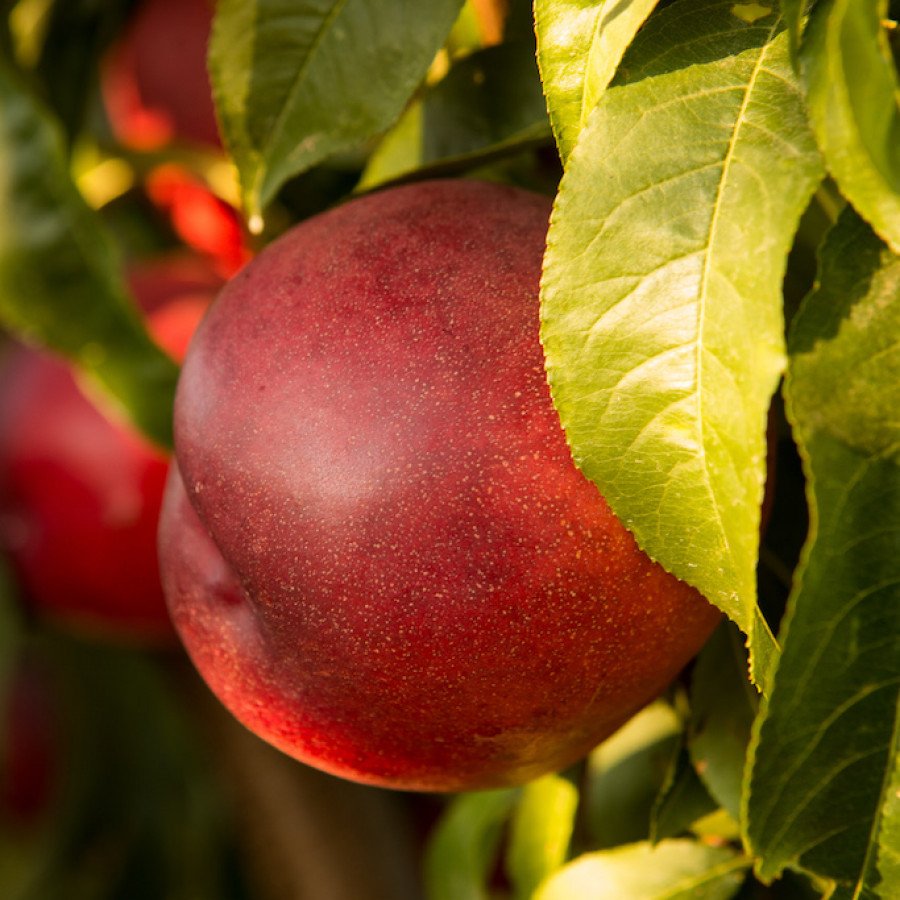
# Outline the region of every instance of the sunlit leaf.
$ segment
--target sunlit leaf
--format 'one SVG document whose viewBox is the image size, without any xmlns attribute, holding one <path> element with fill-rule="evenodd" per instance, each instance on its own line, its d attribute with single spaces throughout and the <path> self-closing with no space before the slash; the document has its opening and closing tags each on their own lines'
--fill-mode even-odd
<svg viewBox="0 0 900 900">
<path fill-rule="evenodd" d="M 682 0 L 653 15 L 626 55 L 628 82 L 608 90 L 590 118 L 569 161 L 551 221 L 542 287 L 542 334 L 553 396 L 576 460 L 651 557 L 704 593 L 748 634 L 754 680 L 763 687 L 778 649 L 755 601 L 760 508 L 765 474 L 767 409 L 784 364 L 781 280 L 798 220 L 823 171 L 788 58 L 787 39 L 775 10 L 749 23 L 735 14 L 733 2 Z"/>
<path fill-rule="evenodd" d="M 588 117 L 612 79 L 625 51 L 659 0 L 535 0 L 535 27 L 538 38 L 538 58 L 551 121 L 562 159 L 567 159 Z"/>
<path fill-rule="evenodd" d="M 255 229 L 260 227 L 262 210 L 285 181 L 337 151 L 345 150 L 386 129 L 398 117 L 451 28 L 461 6 L 461 0 L 436 0 L 424 5 L 402 0 L 314 0 L 301 6 L 291 0 L 219 0 L 208 59 L 216 104 L 226 142 L 239 171 L 246 213 Z"/>
<path fill-rule="evenodd" d="M 575 824 L 575 815 L 578 804 L 578 791 L 571 782 L 560 776 L 551 774 L 538 779 L 525 786 L 512 818 L 506 868 L 515 889 L 515 896 L 524 900 L 531 898 L 535 888 L 563 864 Z"/>
<path fill-rule="evenodd" d="M 535 900 L 678 900 L 726 900 L 735 895 L 744 879 L 744 873 L 750 862 L 729 849 L 709 846 L 687 839 L 663 841 L 654 847 L 647 843 L 632 844 L 617 848 L 584 855 L 561 869 L 536 891 Z"/>
<path fill-rule="evenodd" d="M 818 287 L 804 302 L 792 328 L 787 406 L 805 463 L 812 523 L 784 630 L 784 649 L 771 697 L 755 736 L 747 813 L 747 833 L 761 876 L 768 879 L 793 864 L 838 881 L 838 896 L 899 896 L 896 798 L 889 794 L 898 778 L 898 701 L 900 694 L 900 424 L 895 413 L 900 407 L 900 262 L 850 209 L 844 213 L 822 248 Z M 840 411 L 854 423 L 851 434 Z M 823 367 L 833 370 L 829 379 L 822 379 Z"/>
<path fill-rule="evenodd" d="M 126 293 L 113 244 L 98 216 L 87 206 L 70 179 L 59 127 L 18 84 L 8 68 L 0 61 L 0 322 L 27 340 L 43 344 L 71 358 L 94 381 L 107 391 L 144 432 L 163 446 L 171 444 L 171 412 L 178 367 L 151 341 Z"/>
<path fill-rule="evenodd" d="M 893 739 L 887 769 L 887 779 L 883 793 L 884 801 L 877 814 L 878 834 L 877 840 L 871 844 L 862 881 L 868 886 L 872 886 L 884 896 L 900 895 L 900 708 L 898 708 Z"/>
<path fill-rule="evenodd" d="M 824 0 L 814 8 L 806 29 L 801 54 L 802 73 L 806 84 L 810 118 L 830 172 L 847 198 L 895 252 L 900 252 L 900 85 L 886 31 L 881 24 L 888 11 L 888 0 Z"/>
</svg>

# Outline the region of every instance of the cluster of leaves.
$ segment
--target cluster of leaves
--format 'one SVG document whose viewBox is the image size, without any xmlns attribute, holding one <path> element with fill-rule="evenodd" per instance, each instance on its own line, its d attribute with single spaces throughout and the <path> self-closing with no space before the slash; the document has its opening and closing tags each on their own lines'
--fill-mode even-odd
<svg viewBox="0 0 900 900">
<path fill-rule="evenodd" d="M 596 751 L 580 769 L 515 790 L 461 797 L 448 808 L 428 852 L 428 885 L 433 898 L 485 897 L 493 889 L 542 898 L 752 896 L 773 880 L 785 896 L 888 897 L 900 895 L 900 376 L 900 97 L 893 39 L 898 4 L 882 0 L 564 0 L 510 1 L 503 33 L 485 37 L 504 4 L 436 0 L 424 6 L 397 0 L 315 0 L 303 6 L 277 0 L 219 0 L 208 63 L 224 140 L 237 171 L 244 213 L 260 240 L 350 194 L 405 180 L 459 174 L 506 180 L 556 194 L 542 282 L 542 332 L 552 393 L 576 460 L 652 557 L 701 591 L 732 620 L 701 654 L 688 680 Z M 166 444 L 175 373 L 144 335 L 122 289 L 108 228 L 71 183 L 71 150 L 89 118 L 70 87 L 91 51 L 65 53 L 47 39 L 35 65 L 0 61 L 0 314 L 7 328 L 66 352 L 106 387 L 149 434 Z M 772 521 L 759 547 L 767 446 L 780 462 Z M 50 7 L 88 12 L 86 0 Z"/>
</svg>

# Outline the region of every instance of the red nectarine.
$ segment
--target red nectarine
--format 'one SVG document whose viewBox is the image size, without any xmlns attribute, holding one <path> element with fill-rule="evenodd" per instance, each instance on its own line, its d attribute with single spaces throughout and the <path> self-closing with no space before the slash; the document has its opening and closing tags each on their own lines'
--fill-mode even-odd
<svg viewBox="0 0 900 900">
<path fill-rule="evenodd" d="M 550 203 L 545 198 L 503 186 L 458 181 L 417 184 L 361 198 L 298 225 L 266 249 L 226 286 L 193 340 L 176 399 L 176 450 L 186 494 L 173 467 L 161 524 L 163 579 L 174 622 L 202 675 L 239 720 L 289 754 L 339 775 L 377 784 L 423 790 L 462 790 L 520 782 L 577 760 L 661 691 L 708 637 L 720 614 L 695 591 L 650 561 L 573 462 L 549 394 L 538 335 L 538 284 Z"/>
</svg>

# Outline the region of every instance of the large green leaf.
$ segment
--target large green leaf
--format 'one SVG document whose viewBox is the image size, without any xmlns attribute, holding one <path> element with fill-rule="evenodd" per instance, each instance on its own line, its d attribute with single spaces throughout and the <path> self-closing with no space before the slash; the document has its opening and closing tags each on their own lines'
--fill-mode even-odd
<svg viewBox="0 0 900 900">
<path fill-rule="evenodd" d="M 171 409 L 178 367 L 149 338 L 123 284 L 114 246 L 96 213 L 87 206 L 70 179 L 59 126 L 23 89 L 7 66 L 0 59 L 0 322 L 27 340 L 44 344 L 74 360 L 92 380 L 98 382 L 148 436 L 165 446 L 171 444 Z"/>
<path fill-rule="evenodd" d="M 881 23 L 888 10 L 888 0 L 823 0 L 811 13 L 800 56 L 807 92 L 810 118 L 829 170 L 844 194 L 895 252 L 900 252 L 900 86 L 886 32 Z"/>
<path fill-rule="evenodd" d="M 521 900 L 529 900 L 537 886 L 559 868 L 564 862 L 574 827 L 576 810 L 578 805 L 578 791 L 572 783 L 561 776 L 550 774 L 533 781 L 524 787 L 512 818 L 509 843 L 506 855 L 506 868 L 515 889 L 515 897 Z"/>
<path fill-rule="evenodd" d="M 445 77 L 408 108 L 371 157 L 360 182 L 359 189 L 366 189 L 413 174 L 417 176 L 466 167 L 549 140 L 550 130 L 534 56 L 533 41 L 517 40 L 472 53 L 454 65 Z"/>
<path fill-rule="evenodd" d="M 535 900 L 678 900 L 727 900 L 738 892 L 749 862 L 728 848 L 707 846 L 688 839 L 663 841 L 654 847 L 647 843 L 632 844 L 609 850 L 584 855 L 561 869 L 536 891 Z"/>
<path fill-rule="evenodd" d="M 846 896 L 899 897 L 896 784 L 898 777 L 898 706 L 900 679 L 900 426 L 896 414 L 900 406 L 900 262 L 850 209 L 846 211 L 823 245 L 818 286 L 801 307 L 792 330 L 787 400 L 806 471 L 812 524 L 785 623 L 784 649 L 771 697 L 754 737 L 747 809 L 747 835 L 763 878 L 775 876 L 784 866 L 797 865 L 837 881 Z"/>
<path fill-rule="evenodd" d="M 542 332 L 552 393 L 576 460 L 648 553 L 723 609 L 748 634 L 755 681 L 763 686 L 778 648 L 755 602 L 759 512 L 765 475 L 767 409 L 784 365 L 781 282 L 797 222 L 823 172 L 788 58 L 786 35 L 774 10 L 750 23 L 734 13 L 733 2 L 681 0 L 652 17 L 636 39 L 623 63 L 629 81 L 608 90 L 588 121 L 571 156 L 552 217 L 542 285 Z"/>
<path fill-rule="evenodd" d="M 487 883 L 500 841 L 503 827 L 520 795 L 516 788 L 458 795 L 448 806 L 430 839 L 426 852 L 424 874 L 427 900 L 488 900 L 489 895 Z"/>
<path fill-rule="evenodd" d="M 611 81 L 626 49 L 659 0 L 534 0 L 535 30 L 538 38 L 538 58 L 551 121 L 563 162 L 567 159 L 588 116 Z"/>
<path fill-rule="evenodd" d="M 348 149 L 387 128 L 399 114 L 424 75 L 450 29 L 461 6 L 461 0 L 433 0 L 425 5 L 403 0 L 312 0 L 300 6 L 293 0 L 219 0 L 208 57 L 214 95 L 225 139 L 239 171 L 245 209 L 255 230 L 261 227 L 261 211 L 285 181 L 337 151 Z"/>
</svg>

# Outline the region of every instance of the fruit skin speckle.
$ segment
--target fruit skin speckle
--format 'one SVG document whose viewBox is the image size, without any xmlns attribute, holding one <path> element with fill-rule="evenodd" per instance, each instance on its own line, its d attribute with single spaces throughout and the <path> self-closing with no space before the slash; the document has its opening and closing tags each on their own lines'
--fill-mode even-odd
<svg viewBox="0 0 900 900">
<path fill-rule="evenodd" d="M 344 777 L 394 787 L 423 790 L 463 790 L 518 783 L 574 762 L 660 692 L 704 642 L 720 616 L 701 596 L 650 561 L 573 463 L 547 389 L 538 334 L 538 283 L 550 204 L 545 198 L 499 185 L 456 181 L 423 183 L 372 194 L 302 223 L 274 243 L 230 282 L 200 328 L 187 359 L 176 400 L 176 449 L 182 477 L 172 470 L 159 535 L 164 581 L 174 623 L 202 675 L 231 711 L 252 730 L 298 759 Z"/>
</svg>

